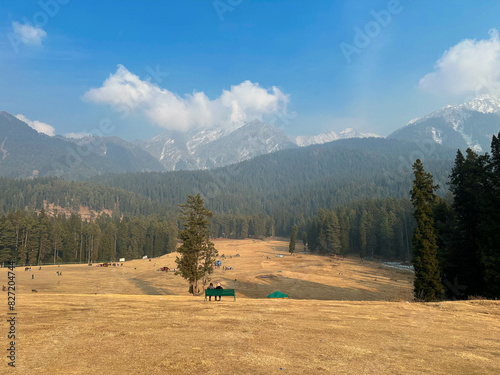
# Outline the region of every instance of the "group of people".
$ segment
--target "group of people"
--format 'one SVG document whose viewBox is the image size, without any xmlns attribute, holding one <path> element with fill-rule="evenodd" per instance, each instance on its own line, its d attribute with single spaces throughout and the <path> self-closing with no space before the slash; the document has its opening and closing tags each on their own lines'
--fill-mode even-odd
<svg viewBox="0 0 500 375">
<path fill-rule="evenodd" d="M 208 287 L 206 288 L 209 289 L 223 289 L 220 283 L 221 282 L 218 282 L 216 287 L 214 287 L 213 283 L 210 283 Z M 215 297 L 215 301 L 217 301 L 217 297 L 220 299 L 218 299 L 219 301 L 221 300 L 221 296 L 214 296 Z M 211 301 L 211 296 L 207 296 L 209 297 L 209 301 Z"/>
</svg>

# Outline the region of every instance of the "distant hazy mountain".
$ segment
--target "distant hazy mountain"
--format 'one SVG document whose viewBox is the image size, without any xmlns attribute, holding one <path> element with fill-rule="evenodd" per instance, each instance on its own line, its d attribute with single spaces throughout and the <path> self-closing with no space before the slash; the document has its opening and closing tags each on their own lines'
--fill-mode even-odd
<svg viewBox="0 0 500 375">
<path fill-rule="evenodd" d="M 198 152 L 200 163 L 204 163 L 204 167 L 212 168 L 239 162 L 261 155 L 272 153 L 278 151 L 297 147 L 287 136 L 283 131 L 271 125 L 255 120 L 209 143 L 205 143 L 198 147 Z"/>
<path fill-rule="evenodd" d="M 122 171 L 127 172 L 156 171 L 164 171 L 163 166 L 150 154 L 137 145 L 126 141 L 118 137 L 106 137 L 102 138 L 96 137 L 86 137 L 77 139 L 71 138 L 63 138 L 64 140 L 72 142 L 83 148 L 88 144 L 92 145 L 92 149 L 94 153 L 109 160 L 117 165 Z"/>
<path fill-rule="evenodd" d="M 341 139 L 360 138 L 365 138 L 374 137 L 378 138 L 381 136 L 371 133 L 363 133 L 359 132 L 351 128 L 347 128 L 342 131 L 338 133 L 331 131 L 314 136 L 299 136 L 292 139 L 297 145 L 302 147 L 311 145 L 316 144 L 321 144 Z"/>
<path fill-rule="evenodd" d="M 200 168 L 196 155 L 196 147 L 217 139 L 224 133 L 221 131 L 202 131 L 194 133 L 189 133 L 166 130 L 148 140 L 137 140 L 133 142 L 138 145 L 148 152 L 157 160 L 161 163 L 166 170 L 191 170 Z"/>
<path fill-rule="evenodd" d="M 254 120 L 234 130 L 205 130 L 197 132 L 185 133 L 170 131 L 165 131 L 146 141 L 134 141 L 162 163 L 166 170 L 189 170 L 215 168 L 249 159 L 258 156 L 286 149 L 330 142 L 335 140 L 353 138 L 379 137 L 378 135 L 369 133 L 361 133 L 351 128 L 346 129 L 338 133 L 332 131 L 315 136 L 288 137 L 283 131 L 274 126 L 262 122 L 258 120 Z"/>
<path fill-rule="evenodd" d="M 331 132 L 312 137 L 298 137 L 295 144 L 281 129 L 257 120 L 252 121 L 234 130 L 204 130 L 190 133 L 169 131 L 165 131 L 146 141 L 127 142 L 117 137 L 96 137 L 68 138 L 60 136 L 52 137 L 39 133 L 17 118 L 5 112 L 0 112 L 0 176 L 24 177 L 39 176 L 60 176 L 70 179 L 80 179 L 89 177 L 97 174 L 148 171 L 183 170 L 210 169 L 232 164 L 277 151 L 348 138 L 374 136 L 373 134 L 365 134 L 348 129 L 338 134 Z"/>
<path fill-rule="evenodd" d="M 0 112 L 0 176 L 21 177 L 52 176 L 60 176 L 70 179 L 80 179 L 103 173 L 120 172 L 157 171 L 164 169 L 153 157 L 136 146 L 130 144 L 118 138 L 91 138 L 75 140 L 58 136 L 52 137 L 39 133 L 20 120 L 6 112 Z"/>
<path fill-rule="evenodd" d="M 186 133 L 171 131 L 165 131 L 146 141 L 135 141 L 157 159 L 168 170 L 189 170 L 213 168 L 235 163 L 260 155 L 284 149 L 297 147 L 286 135 L 283 131 L 273 126 L 260 121 L 254 120 L 233 131 L 223 130 L 204 130 L 196 132 Z"/>
<path fill-rule="evenodd" d="M 410 121 L 408 125 L 392 133 L 388 138 L 421 141 L 431 141 L 449 147 L 456 149 L 464 149 L 468 147 L 478 152 L 487 151 L 490 146 L 492 135 L 500 133 L 500 101 L 492 97 L 484 96 L 475 99 L 467 103 L 455 106 L 448 106 L 434 112 L 424 117 Z"/>
</svg>

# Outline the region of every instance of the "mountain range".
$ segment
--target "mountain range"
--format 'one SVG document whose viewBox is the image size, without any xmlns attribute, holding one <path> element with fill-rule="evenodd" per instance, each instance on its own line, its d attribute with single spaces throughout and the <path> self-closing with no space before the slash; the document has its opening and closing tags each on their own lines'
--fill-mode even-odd
<svg viewBox="0 0 500 375">
<path fill-rule="evenodd" d="M 185 133 L 167 130 L 145 141 L 135 141 L 134 143 L 142 147 L 162 163 L 166 170 L 190 170 L 215 168 L 243 161 L 256 156 L 281 150 L 320 144 L 340 139 L 374 137 L 379 137 L 378 135 L 360 133 L 350 127 L 338 133 L 331 131 L 315 136 L 308 136 L 288 137 L 281 129 L 257 120 L 253 120 L 232 131 L 222 130 L 204 130 Z"/>
<path fill-rule="evenodd" d="M 376 134 L 364 133 L 348 128 L 338 133 L 331 131 L 315 136 L 288 137 L 282 129 L 255 119 L 234 130 L 215 129 L 187 132 L 164 131 L 148 140 L 139 140 L 128 142 L 118 137 L 87 137 L 75 139 L 58 136 L 52 137 L 39 133 L 17 118 L 5 112 L 0 112 L 0 176 L 23 178 L 41 176 L 59 176 L 69 179 L 85 179 L 92 176 L 110 173 L 211 169 L 237 163 L 262 155 L 289 149 L 294 149 L 352 138 L 378 138 Z M 411 121 L 404 127 L 389 135 L 388 139 L 425 143 L 433 143 L 455 150 L 469 147 L 478 152 L 489 149 L 492 135 L 500 132 L 500 101 L 488 96 L 483 96 L 463 104 L 445 107 L 425 116 Z"/>
<path fill-rule="evenodd" d="M 82 179 L 99 174 L 108 173 L 135 172 L 147 170 L 152 171 L 160 171 L 164 169 L 156 159 L 139 147 L 116 137 L 101 138 L 93 137 L 74 139 L 57 136 L 52 137 L 38 132 L 7 112 L 0 112 L 0 176 L 6 176 L 20 178 L 48 176 L 61 176 L 68 179 Z"/>
</svg>

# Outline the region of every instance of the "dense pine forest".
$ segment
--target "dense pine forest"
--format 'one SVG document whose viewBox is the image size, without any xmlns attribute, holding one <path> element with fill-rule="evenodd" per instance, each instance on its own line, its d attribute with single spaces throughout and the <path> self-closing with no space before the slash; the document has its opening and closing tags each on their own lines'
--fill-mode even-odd
<svg viewBox="0 0 500 375">
<path fill-rule="evenodd" d="M 340 254 L 359 253 L 361 257 L 378 257 L 389 259 L 409 260 L 411 255 L 410 243 L 415 224 L 411 215 L 413 210 L 409 200 L 399 200 L 389 198 L 377 200 L 365 200 L 356 202 L 344 207 L 340 207 L 335 210 L 322 210 L 305 225 L 303 230 L 300 225 L 298 233 L 302 233 L 302 241 L 306 242 L 309 250 L 327 254 L 332 253 Z"/>
<path fill-rule="evenodd" d="M 444 204 L 436 208 L 436 218 L 438 227 L 440 260 L 444 282 L 449 285 L 448 294 L 453 297 L 465 295 L 480 295 L 490 297 L 500 297 L 500 132 L 497 136 L 493 136 L 491 146 L 491 153 L 480 155 L 470 149 L 466 151 L 465 155 L 459 150 L 456 156 L 455 163 L 450 177 L 453 200 L 451 206 Z"/>
<path fill-rule="evenodd" d="M 54 178 L 43 178 L 19 180 L 0 177 L 0 212 L 4 213 L 21 209 L 40 210 L 46 202 L 76 211 L 82 206 L 94 211 L 113 210 L 116 215 L 177 215 L 177 205 L 184 202 L 188 194 L 201 193 L 208 208 L 215 213 L 251 215 L 266 215 L 275 218 L 309 216 L 317 214 L 320 209 L 331 209 L 358 200 L 374 198 L 388 198 L 407 199 L 411 183 L 411 165 L 417 156 L 425 159 L 426 166 L 442 187 L 440 194 L 446 194 L 448 175 L 453 163 L 454 151 L 437 145 L 428 146 L 415 143 L 382 139 L 351 139 L 299 149 L 282 151 L 262 156 L 237 164 L 209 171 L 154 173 L 132 173 L 97 176 L 90 181 L 72 182 Z"/>
<path fill-rule="evenodd" d="M 132 259 L 144 256 L 155 257 L 175 250 L 177 239 L 177 225 L 158 216 L 145 217 L 141 216 L 120 218 L 112 218 L 105 214 L 98 216 L 94 221 L 83 221 L 79 215 L 49 217 L 43 208 L 39 213 L 35 212 L 31 213 L 19 210 L 0 217 L 0 264 L 14 258 L 19 264 L 34 265 L 78 262 L 82 263 L 100 261 L 116 261 L 120 258 Z"/>
</svg>

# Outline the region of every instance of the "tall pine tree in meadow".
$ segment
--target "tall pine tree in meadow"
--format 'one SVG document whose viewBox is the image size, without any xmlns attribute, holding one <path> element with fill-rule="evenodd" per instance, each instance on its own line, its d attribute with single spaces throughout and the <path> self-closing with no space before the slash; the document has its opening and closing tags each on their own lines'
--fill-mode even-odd
<svg viewBox="0 0 500 375">
<path fill-rule="evenodd" d="M 209 237 L 209 218 L 213 216 L 212 212 L 205 208 L 203 199 L 199 195 L 193 196 L 189 195 L 186 204 L 181 204 L 181 221 L 184 227 L 179 233 L 179 237 L 183 243 L 178 249 L 180 256 L 175 259 L 178 266 L 178 270 L 175 274 L 179 274 L 189 282 L 189 291 L 195 295 L 199 293 L 198 282 L 203 279 L 203 284 L 205 284 L 209 275 L 213 272 L 215 260 L 218 253 Z"/>
<path fill-rule="evenodd" d="M 413 259 L 412 259 L 415 272 L 414 288 L 415 298 L 427 301 L 435 301 L 441 299 L 443 288 L 441 280 L 437 255 L 437 237 L 434 226 L 433 209 L 435 202 L 435 191 L 438 186 L 434 185 L 432 175 L 426 172 L 421 162 L 418 158 L 413 166 L 414 176 L 413 188 L 410 192 L 412 202 L 415 209 L 414 215 L 417 225 L 412 240 Z"/>
<path fill-rule="evenodd" d="M 296 244 L 298 229 L 297 225 L 293 225 L 291 229 L 291 234 L 289 246 L 289 251 L 292 255 L 295 252 Z"/>
</svg>

